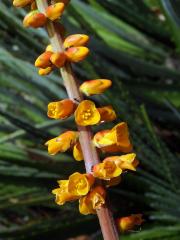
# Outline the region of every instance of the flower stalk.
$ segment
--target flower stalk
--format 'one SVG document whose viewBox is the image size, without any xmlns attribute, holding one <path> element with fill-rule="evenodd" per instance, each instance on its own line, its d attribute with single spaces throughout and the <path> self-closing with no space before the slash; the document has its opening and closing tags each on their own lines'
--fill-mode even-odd
<svg viewBox="0 0 180 240">
<path fill-rule="evenodd" d="M 92 167 L 100 162 L 100 160 L 96 149 L 92 142 L 93 135 L 89 126 L 85 127 L 77 125 L 79 133 L 79 138 L 84 158 L 86 170 L 87 173 L 91 173 Z M 106 202 L 97 212 L 104 240 L 115 240 L 119 239 L 118 233 L 115 224 L 110 208 L 108 203 Z M 77 80 L 74 74 L 70 63 L 68 61 L 60 70 L 64 83 L 67 92 L 70 99 L 81 102 L 83 99 L 83 97 L 79 90 L 79 85 Z M 49 21 L 46 23 L 46 27 L 52 47 L 54 52 L 62 52 L 64 51 L 62 38 L 60 34 L 56 29 L 56 23 Z M 47 0 L 36 0 L 37 6 L 40 12 L 45 13 L 45 11 L 48 6 Z"/>
</svg>

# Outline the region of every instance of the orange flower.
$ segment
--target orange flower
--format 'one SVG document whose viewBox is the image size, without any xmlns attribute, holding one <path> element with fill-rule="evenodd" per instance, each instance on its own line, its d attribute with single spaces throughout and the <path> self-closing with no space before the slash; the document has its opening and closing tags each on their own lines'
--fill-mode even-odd
<svg viewBox="0 0 180 240">
<path fill-rule="evenodd" d="M 105 161 L 103 162 L 98 164 L 94 166 L 93 167 L 93 176 L 104 180 L 107 180 L 120 176 L 122 172 L 121 168 L 120 168 L 112 161 Z"/>
<path fill-rule="evenodd" d="M 61 15 L 62 15 L 65 8 L 65 7 L 64 3 L 60 2 L 61 3 L 58 3 L 51 5 L 46 8 L 46 14 L 47 18 L 48 18 L 52 21 L 53 21 L 61 17 Z"/>
<path fill-rule="evenodd" d="M 36 59 L 35 63 L 35 67 L 44 68 L 44 69 L 51 66 L 52 64 L 50 60 L 51 56 L 52 56 L 52 52 L 48 51 L 47 51 L 43 53 Z"/>
<path fill-rule="evenodd" d="M 43 69 L 45 68 L 40 68 L 38 72 L 38 74 L 42 76 L 47 75 L 51 73 L 53 69 L 52 67 L 46 67 L 48 68 Z"/>
<path fill-rule="evenodd" d="M 84 159 L 82 151 L 81 146 L 79 142 L 77 142 L 74 146 L 73 151 L 73 155 L 76 161 L 82 161 Z"/>
<path fill-rule="evenodd" d="M 13 5 L 16 7 L 24 7 L 29 4 L 30 4 L 35 0 L 13 0 Z"/>
<path fill-rule="evenodd" d="M 65 52 L 66 55 L 68 60 L 71 62 L 79 62 L 85 59 L 86 57 L 89 53 L 89 49 L 86 47 L 70 47 L 72 48 L 68 48 Z"/>
<path fill-rule="evenodd" d="M 133 230 L 135 226 L 137 226 L 141 225 L 144 221 L 142 218 L 142 214 L 135 214 L 130 216 L 124 217 L 117 219 L 117 223 L 119 230 L 123 232 L 131 230 Z"/>
<path fill-rule="evenodd" d="M 79 210 L 83 215 L 94 214 L 95 214 L 97 209 L 98 211 L 105 203 L 106 193 L 103 187 L 97 186 L 88 193 L 88 195 L 79 199 Z"/>
<path fill-rule="evenodd" d="M 24 28 L 25 27 L 29 27 L 38 28 L 44 26 L 47 20 L 46 16 L 38 10 L 34 10 L 32 11 L 28 14 L 25 17 L 23 21 Z"/>
<path fill-rule="evenodd" d="M 58 53 L 53 53 L 50 58 L 51 62 L 57 67 L 60 68 L 64 66 L 66 61 L 66 56 L 64 52 L 56 52 Z"/>
<path fill-rule="evenodd" d="M 75 112 L 75 120 L 78 125 L 83 126 L 93 125 L 99 123 L 100 119 L 100 115 L 95 105 L 92 101 L 88 100 L 83 100 L 78 106 Z"/>
<path fill-rule="evenodd" d="M 136 171 L 136 168 L 138 164 L 137 165 L 136 154 L 132 153 L 131 153 L 129 154 L 128 154 L 120 156 L 114 156 L 105 158 L 103 162 L 114 162 L 116 165 L 117 166 L 123 170 L 127 170 L 127 169 L 129 170 Z"/>
<path fill-rule="evenodd" d="M 104 130 L 97 133 L 95 135 L 93 139 L 93 141 L 96 147 L 100 148 L 102 151 L 109 152 L 129 152 L 132 150 L 132 146 L 129 139 L 129 134 L 127 124 L 124 122 L 118 124 L 110 130 Z"/>
<path fill-rule="evenodd" d="M 105 79 L 95 79 L 97 80 L 93 80 L 85 81 L 80 87 L 80 91 L 84 93 L 86 96 L 90 96 L 96 94 L 101 94 L 107 90 L 112 84 L 111 80 Z"/>
<path fill-rule="evenodd" d="M 115 112 L 113 108 L 111 107 L 113 106 L 108 105 L 110 106 L 107 106 L 99 108 L 98 109 L 99 112 L 101 117 L 100 122 L 107 122 L 114 121 L 117 117 Z"/>
<path fill-rule="evenodd" d="M 74 47 L 78 47 L 83 46 L 87 44 L 89 40 L 89 36 L 82 34 L 73 34 L 75 35 L 71 35 L 69 36 L 65 39 L 63 45 L 64 43 L 64 48 Z"/>
<path fill-rule="evenodd" d="M 45 143 L 46 146 L 48 146 L 48 151 L 50 155 L 54 155 L 58 153 L 59 152 L 64 152 L 71 148 L 76 142 L 78 138 L 78 132 L 72 131 L 66 131 L 66 132 L 62 134 L 57 137 L 50 140 Z"/>
<path fill-rule="evenodd" d="M 56 195 L 56 202 L 58 205 L 62 205 L 66 202 L 69 201 L 73 201 L 77 199 L 78 199 L 78 197 L 73 195 L 68 192 L 68 188 L 69 180 L 62 180 L 58 181 L 60 187 L 58 188 L 53 190 L 52 193 Z"/>
<path fill-rule="evenodd" d="M 52 102 L 48 104 L 48 112 L 47 114 L 49 118 L 58 119 L 64 119 L 70 116 L 74 113 L 75 108 L 75 104 L 72 100 L 68 99 L 64 99 L 64 100 L 56 102 Z"/>
<path fill-rule="evenodd" d="M 90 174 L 81 174 L 77 172 L 73 174 L 69 177 L 68 191 L 69 193 L 75 196 L 83 196 L 87 194 L 89 192 L 90 188 L 94 183 L 94 177 Z"/>
</svg>

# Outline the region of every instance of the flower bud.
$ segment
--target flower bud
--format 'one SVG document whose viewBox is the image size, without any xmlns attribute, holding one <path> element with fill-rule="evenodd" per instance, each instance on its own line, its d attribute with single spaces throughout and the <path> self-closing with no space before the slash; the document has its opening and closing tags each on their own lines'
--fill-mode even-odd
<svg viewBox="0 0 180 240">
<path fill-rule="evenodd" d="M 100 114 L 101 117 L 100 122 L 107 122 L 114 121 L 117 117 L 115 112 L 112 107 L 113 106 L 107 106 L 99 108 L 98 109 L 98 110 Z"/>
<path fill-rule="evenodd" d="M 35 0 L 13 0 L 13 5 L 16 7 L 24 7 L 29 4 L 30 4 Z"/>
<path fill-rule="evenodd" d="M 129 231 L 134 229 L 135 226 L 137 226 L 141 225 L 144 221 L 142 218 L 142 214 L 136 214 L 132 215 L 129 216 L 125 217 L 124 217 L 117 219 L 117 224 L 120 231 L 123 232 Z"/>
<path fill-rule="evenodd" d="M 74 146 L 73 151 L 73 155 L 76 161 L 82 161 L 84 159 L 82 151 L 81 146 L 79 142 L 77 142 Z"/>
<path fill-rule="evenodd" d="M 50 59 L 53 64 L 57 67 L 60 68 L 64 66 L 67 58 L 64 52 L 56 52 L 58 53 L 54 53 L 52 54 Z"/>
<path fill-rule="evenodd" d="M 75 47 L 83 46 L 87 44 L 89 40 L 89 36 L 82 34 L 73 34 L 75 35 L 71 35 L 67 37 L 64 41 L 63 46 L 64 44 L 64 48 Z"/>
<path fill-rule="evenodd" d="M 53 49 L 51 44 L 50 44 L 46 47 L 45 51 L 53 52 Z"/>
<path fill-rule="evenodd" d="M 38 72 L 39 75 L 43 76 L 47 75 L 51 73 L 53 69 L 52 67 L 46 67 L 48 68 L 43 69 L 45 68 L 40 68 Z"/>
<path fill-rule="evenodd" d="M 24 28 L 25 27 L 30 27 L 37 28 L 41 27 L 45 25 L 47 19 L 45 15 L 38 10 L 34 10 L 32 11 L 28 14 L 25 17 L 23 21 Z"/>
<path fill-rule="evenodd" d="M 79 62 L 85 59 L 86 57 L 89 53 L 89 49 L 85 47 L 70 47 L 72 48 L 68 48 L 65 52 L 66 55 L 68 60 L 71 62 Z"/>
<path fill-rule="evenodd" d="M 52 21 L 56 20 L 56 19 L 60 18 L 60 17 L 63 13 L 65 7 L 64 3 L 60 2 L 61 3 L 58 3 L 51 5 L 48 7 L 46 9 L 45 14 L 46 12 L 46 17 L 50 19 Z"/>
<path fill-rule="evenodd" d="M 52 64 L 50 60 L 51 56 L 52 56 L 52 52 L 48 51 L 47 51 L 43 53 L 36 59 L 35 64 L 35 66 L 41 68 L 46 68 L 51 66 Z"/>
</svg>

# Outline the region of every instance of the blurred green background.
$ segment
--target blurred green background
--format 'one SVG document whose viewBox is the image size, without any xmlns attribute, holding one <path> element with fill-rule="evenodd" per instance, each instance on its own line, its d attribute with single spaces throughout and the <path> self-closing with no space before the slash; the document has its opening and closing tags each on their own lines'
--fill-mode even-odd
<svg viewBox="0 0 180 240">
<path fill-rule="evenodd" d="M 144 240 L 149 239 L 180 240 L 180 172 L 179 151 L 178 147 L 180 138 L 180 68 L 180 6 L 180 0 L 98 0 L 72 0 L 62 20 L 67 29 L 67 34 L 78 33 L 88 33 L 91 37 L 90 48 L 92 53 L 85 62 L 73 66 L 74 70 L 81 81 L 89 79 L 102 78 L 112 79 L 113 87 L 105 95 L 93 98 L 98 105 L 112 104 L 118 113 L 119 121 L 127 121 L 129 126 L 134 147 L 140 161 L 140 165 L 136 173 L 125 173 L 120 185 L 109 190 L 112 208 L 116 218 L 139 212 L 144 215 L 145 223 L 139 228 L 122 236 L 121 240 Z M 44 143 L 50 138 L 57 135 L 66 129 L 75 129 L 73 118 L 61 122 L 48 119 L 46 114 L 48 102 L 65 98 L 66 93 L 58 71 L 44 78 L 39 76 L 33 64 L 35 60 L 49 42 L 45 30 L 23 29 L 22 20 L 26 12 L 25 9 L 16 9 L 12 7 L 12 0 L 1 0 L 0 5 L 0 236 L 1 240 L 57 239 L 61 240 L 80 235 L 88 235 L 93 239 L 101 239 L 98 222 L 95 216 L 81 216 L 76 202 L 60 207 L 55 204 L 51 191 L 56 185 L 56 180 L 64 178 L 75 171 L 84 171 L 83 163 L 74 162 L 70 154 L 60 154 L 54 157 L 48 156 Z M 112 126 L 107 124 L 100 127 L 105 128 Z M 95 126 L 94 131 L 99 129 Z"/>
</svg>

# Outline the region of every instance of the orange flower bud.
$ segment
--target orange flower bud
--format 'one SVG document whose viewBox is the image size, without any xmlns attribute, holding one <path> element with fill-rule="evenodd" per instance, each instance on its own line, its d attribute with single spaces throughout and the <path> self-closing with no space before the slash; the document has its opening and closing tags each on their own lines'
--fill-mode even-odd
<svg viewBox="0 0 180 240">
<path fill-rule="evenodd" d="M 98 112 L 99 111 L 101 117 L 100 122 L 107 122 L 114 121 L 117 117 L 115 112 L 112 107 L 113 106 L 104 106 L 106 107 L 98 108 Z"/>
<path fill-rule="evenodd" d="M 89 53 L 89 49 L 86 47 L 70 47 L 72 48 L 68 48 L 65 52 L 66 55 L 68 60 L 71 62 L 79 62 L 85 59 L 86 57 Z"/>
<path fill-rule="evenodd" d="M 27 5 L 32 3 L 34 1 L 32 0 L 13 0 L 13 5 L 16 7 L 25 7 Z"/>
<path fill-rule="evenodd" d="M 54 53 L 52 54 L 50 59 L 53 64 L 57 67 L 59 68 L 63 67 L 66 61 L 66 56 L 64 52 L 57 52 L 59 53 Z"/>
<path fill-rule="evenodd" d="M 36 59 L 35 64 L 35 66 L 41 68 L 46 68 L 51 66 L 52 64 L 50 60 L 51 56 L 52 56 L 52 52 L 48 51 L 47 51 L 43 53 Z"/>
<path fill-rule="evenodd" d="M 84 159 L 82 151 L 81 146 L 79 142 L 77 142 L 74 146 L 73 151 L 73 155 L 76 161 L 82 161 Z"/>
<path fill-rule="evenodd" d="M 135 214 L 130 216 L 124 217 L 117 219 L 117 224 L 120 231 L 125 232 L 131 230 L 133 230 L 135 226 L 137 226 L 141 225 L 144 221 L 142 218 L 142 214 Z"/>
<path fill-rule="evenodd" d="M 54 155 L 58 153 L 59 152 L 64 152 L 71 148 L 77 141 L 78 137 L 78 132 L 72 131 L 66 131 L 66 132 L 62 134 L 57 137 L 50 140 L 45 143 L 46 146 L 48 146 L 48 152 L 50 155 Z"/>
<path fill-rule="evenodd" d="M 75 105 L 75 104 L 72 100 L 68 99 L 64 99 L 64 100 L 56 102 L 52 102 L 48 104 L 48 112 L 47 114 L 49 118 L 60 119 L 64 119 L 72 115 L 74 111 Z"/>
<path fill-rule="evenodd" d="M 103 187 L 99 186 L 97 186 L 88 193 L 88 195 L 79 199 L 79 209 L 80 213 L 84 215 L 91 214 L 95 214 L 97 209 L 98 211 L 105 203 L 106 193 Z"/>
<path fill-rule="evenodd" d="M 124 152 L 126 153 L 131 151 L 132 150 L 132 146 L 129 139 L 129 134 L 127 124 L 124 122 L 117 124 L 115 127 L 110 130 L 104 130 L 97 133 L 95 135 L 93 139 L 93 141 L 96 147 L 100 148 L 102 151 L 109 152 Z"/>
<path fill-rule="evenodd" d="M 93 176 L 104 180 L 108 180 L 119 176 L 121 175 L 122 171 L 113 161 L 105 161 L 103 162 L 98 164 L 94 166 L 93 167 Z"/>
<path fill-rule="evenodd" d="M 51 73 L 53 69 L 52 67 L 46 67 L 48 68 L 43 69 L 45 68 L 40 68 L 38 72 L 38 74 L 42 76 L 47 75 Z"/>
<path fill-rule="evenodd" d="M 107 90 L 112 84 L 111 80 L 105 79 L 95 79 L 97 80 L 93 80 L 85 81 L 80 87 L 80 91 L 84 93 L 86 96 L 90 96 L 96 94 L 101 94 Z"/>
<path fill-rule="evenodd" d="M 75 35 L 71 35 L 67 37 L 64 41 L 64 48 L 74 47 L 78 47 L 83 46 L 87 44 L 89 40 L 89 36 L 82 34 L 73 34 Z"/>
<path fill-rule="evenodd" d="M 81 174 L 77 172 L 73 174 L 69 177 L 68 191 L 69 193 L 75 196 L 83 196 L 87 194 L 89 192 L 90 188 L 94 183 L 94 177 L 90 174 Z"/>
<path fill-rule="evenodd" d="M 48 18 L 53 21 L 59 18 L 60 18 L 63 13 L 65 7 L 64 3 L 60 2 L 61 3 L 58 3 L 51 5 L 50 6 L 46 8 L 46 14 L 47 18 Z"/>
<path fill-rule="evenodd" d="M 78 106 L 75 112 L 75 120 L 77 124 L 81 126 L 85 126 L 97 124 L 100 120 L 100 115 L 95 105 L 92 101 L 88 100 L 83 100 Z"/>
<path fill-rule="evenodd" d="M 25 17 L 23 21 L 24 28 L 25 27 L 30 27 L 37 28 L 41 27 L 45 25 L 46 21 L 47 20 L 45 15 L 38 10 L 34 10 L 32 11 L 28 14 Z"/>
</svg>

